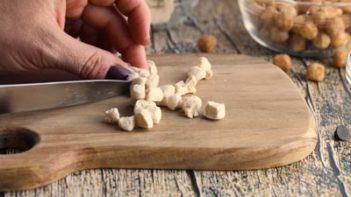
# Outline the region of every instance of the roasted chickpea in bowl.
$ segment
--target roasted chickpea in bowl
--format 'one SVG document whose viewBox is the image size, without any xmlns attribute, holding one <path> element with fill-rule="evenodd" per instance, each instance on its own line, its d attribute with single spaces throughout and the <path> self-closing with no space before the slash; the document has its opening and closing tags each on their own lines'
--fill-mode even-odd
<svg viewBox="0 0 351 197">
<path fill-rule="evenodd" d="M 333 0 L 335 1 L 322 0 L 238 0 L 243 20 L 244 26 L 253 39 L 263 46 L 278 52 L 285 53 L 296 56 L 305 57 L 331 57 L 336 49 L 342 47 L 347 47 L 350 45 L 351 23 L 351 0 Z"/>
</svg>

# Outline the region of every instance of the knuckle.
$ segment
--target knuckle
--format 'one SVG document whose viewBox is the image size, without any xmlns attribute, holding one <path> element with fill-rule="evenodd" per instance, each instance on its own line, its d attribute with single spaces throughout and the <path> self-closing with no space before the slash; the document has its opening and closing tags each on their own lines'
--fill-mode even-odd
<svg viewBox="0 0 351 197">
<path fill-rule="evenodd" d="M 79 67 L 78 74 L 83 77 L 86 78 L 95 78 L 100 75 L 101 70 L 103 65 L 103 58 L 102 54 L 98 51 L 96 51 L 89 55 L 88 57 L 83 63 L 81 67 Z"/>
</svg>

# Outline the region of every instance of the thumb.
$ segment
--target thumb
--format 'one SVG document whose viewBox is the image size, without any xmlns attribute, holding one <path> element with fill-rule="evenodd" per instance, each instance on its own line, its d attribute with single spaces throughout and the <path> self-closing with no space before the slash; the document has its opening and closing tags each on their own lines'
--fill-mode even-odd
<svg viewBox="0 0 351 197">
<path fill-rule="evenodd" d="M 127 64 L 115 55 L 109 52 L 93 46 L 82 42 L 70 36 L 64 32 L 58 31 L 56 39 L 59 43 L 59 47 L 58 51 L 53 53 L 58 53 L 57 57 L 59 57 L 54 65 L 57 69 L 65 70 L 78 76 L 83 78 L 92 79 L 119 79 L 123 80 L 127 78 L 130 71 L 127 68 Z"/>
</svg>

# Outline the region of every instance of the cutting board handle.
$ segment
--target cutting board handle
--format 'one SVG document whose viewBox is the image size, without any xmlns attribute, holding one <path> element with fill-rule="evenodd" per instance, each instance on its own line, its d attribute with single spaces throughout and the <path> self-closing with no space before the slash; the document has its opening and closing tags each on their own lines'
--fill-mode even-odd
<svg viewBox="0 0 351 197">
<path fill-rule="evenodd" d="M 0 175 L 1 179 L 0 184 L 1 191 L 10 191 L 21 188 L 25 188 L 28 189 L 37 187 L 48 183 L 72 172 L 72 169 L 80 169 L 82 166 L 80 151 L 67 149 L 57 149 L 53 147 L 42 146 L 46 144 L 44 139 L 36 132 L 26 128 L 11 127 L 7 126 L 6 128 L 0 128 Z"/>
<path fill-rule="evenodd" d="M 30 150 L 40 142 L 40 135 L 28 129 L 24 128 L 6 128 L 4 129 L 0 129 L 0 148 L 1 154 L 10 154 L 24 152 Z"/>
</svg>

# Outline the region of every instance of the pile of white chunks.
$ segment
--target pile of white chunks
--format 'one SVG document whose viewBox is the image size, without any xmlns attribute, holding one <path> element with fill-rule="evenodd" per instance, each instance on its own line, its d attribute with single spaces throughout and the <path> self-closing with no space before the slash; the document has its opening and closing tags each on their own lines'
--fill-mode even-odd
<svg viewBox="0 0 351 197">
<path fill-rule="evenodd" d="M 130 96 L 134 104 L 134 116 L 120 117 L 119 109 L 115 108 L 110 109 L 105 112 L 105 121 L 114 124 L 118 124 L 119 128 L 126 131 L 132 131 L 136 127 L 147 129 L 151 129 L 155 125 L 159 124 L 162 118 L 162 112 L 160 107 L 164 107 L 174 111 L 178 109 L 181 109 L 186 117 L 193 119 L 201 115 L 207 119 L 212 120 L 219 120 L 225 118 L 225 105 L 221 103 L 217 103 L 209 100 L 203 108 L 202 99 L 195 95 L 198 82 L 202 80 L 210 80 L 213 76 L 212 66 L 206 57 L 200 57 L 196 66 L 191 67 L 187 75 L 187 79 L 184 81 L 180 81 L 173 85 L 167 85 L 159 86 L 160 78 L 158 74 L 157 68 L 154 62 L 148 60 L 148 69 L 140 69 L 132 67 L 129 69 L 132 71 L 128 78 L 131 82 L 130 89 Z"/>
</svg>

